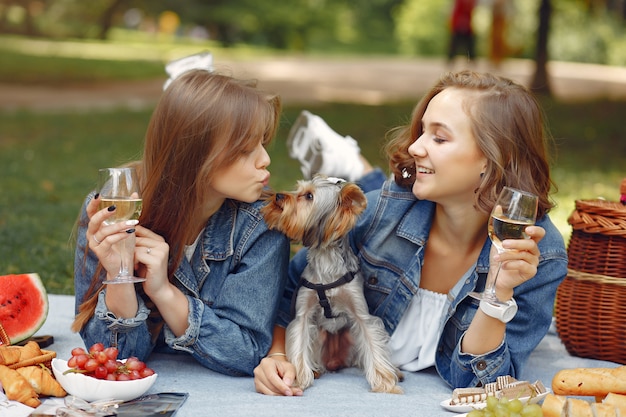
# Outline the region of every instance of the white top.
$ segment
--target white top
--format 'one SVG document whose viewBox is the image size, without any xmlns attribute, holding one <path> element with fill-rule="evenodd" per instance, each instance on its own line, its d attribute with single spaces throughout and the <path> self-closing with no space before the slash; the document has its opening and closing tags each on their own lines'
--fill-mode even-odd
<svg viewBox="0 0 626 417">
<path fill-rule="evenodd" d="M 185 245 L 185 249 L 184 250 L 185 256 L 190 263 L 191 259 L 191 258 L 196 248 L 199 241 L 200 237 L 203 233 L 204 229 L 202 229 L 202 230 L 198 235 L 195 240 L 191 245 Z"/>
<path fill-rule="evenodd" d="M 412 372 L 421 370 L 435 365 L 435 355 L 441 332 L 440 325 L 448 305 L 448 298 L 446 294 L 434 292 L 419 288 L 401 319 L 389 342 L 392 363 L 403 370 Z"/>
</svg>

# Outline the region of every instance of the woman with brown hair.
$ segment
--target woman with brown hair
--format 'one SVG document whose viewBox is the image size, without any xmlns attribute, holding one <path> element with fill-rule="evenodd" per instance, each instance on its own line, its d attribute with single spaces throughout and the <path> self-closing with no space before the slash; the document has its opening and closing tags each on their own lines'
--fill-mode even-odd
<svg viewBox="0 0 626 417">
<path fill-rule="evenodd" d="M 115 205 L 98 211 L 98 194 L 91 193 L 85 201 L 79 219 L 75 264 L 76 316 L 73 328 L 80 333 L 87 347 L 97 342 L 118 346 L 120 357 L 136 356 L 144 360 L 155 347 L 190 353 L 200 364 L 219 372 L 232 375 L 249 375 L 271 346 L 272 331 L 289 255 L 289 242 L 282 234 L 268 229 L 259 212 L 262 202 L 258 201 L 268 183 L 270 159 L 265 147 L 276 133 L 281 106 L 279 97 L 260 91 L 251 83 L 204 70 L 191 70 L 177 77 L 164 92 L 154 111 L 147 130 L 142 160 L 132 163 L 140 175 L 143 209 L 138 223 L 103 224 L 115 212 Z M 111 246 L 133 233 L 137 236 L 134 259 L 136 274 L 147 279 L 141 284 L 102 285 L 103 281 L 115 276 L 120 259 Z"/>
<path fill-rule="evenodd" d="M 489 74 L 464 71 L 446 74 L 427 92 L 414 109 L 410 123 L 393 130 L 386 148 L 393 178 L 387 179 L 380 169 L 372 170 L 368 163 L 350 164 L 346 158 L 361 158 L 357 148 L 338 157 L 331 150 L 335 141 L 345 140 L 335 133 L 329 137 L 327 127 L 319 117 L 305 113 L 292 129 L 289 143 L 307 167 L 324 167 L 323 174 L 334 175 L 343 167 L 352 166 L 364 174 L 358 181 L 369 192 L 367 208 L 350 234 L 350 243 L 360 263 L 365 295 L 371 313 L 381 318 L 390 337 L 388 344 L 392 362 L 404 371 L 417 371 L 433 367 L 451 387 L 473 387 L 489 383 L 504 375 L 519 376 L 530 354 L 546 334 L 551 323 L 556 289 L 567 273 L 567 255 L 562 237 L 547 215 L 553 205 L 548 197 L 552 187 L 548 155 L 549 144 L 542 111 L 530 91 L 511 80 Z M 289 278 L 270 353 L 254 371 L 257 392 L 274 395 L 301 395 L 293 366 L 284 355 L 285 328 L 290 321 L 289 300 L 307 261 L 304 249 L 290 261 Z M 487 224 L 497 196 L 505 185 L 531 192 L 539 197 L 537 223 L 524 229 L 528 239 L 505 239 L 502 244 L 506 250 L 499 254 L 488 237 Z M 324 361 L 337 369 L 345 363 L 347 336 L 340 333 L 332 336 L 336 346 L 327 352 Z M 501 262 L 495 293 L 503 305 L 492 306 L 470 296 L 471 292 L 484 290 L 488 277 L 496 273 Z"/>
</svg>

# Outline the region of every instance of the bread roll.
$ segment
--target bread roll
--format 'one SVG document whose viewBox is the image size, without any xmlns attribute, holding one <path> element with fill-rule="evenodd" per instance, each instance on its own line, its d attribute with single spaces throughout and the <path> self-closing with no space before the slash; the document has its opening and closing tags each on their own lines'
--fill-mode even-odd
<svg viewBox="0 0 626 417">
<path fill-rule="evenodd" d="M 626 417 L 626 395 L 619 394 L 613 393 L 609 393 L 602 402 L 612 405 L 617 408 L 622 416 Z"/>
<path fill-rule="evenodd" d="M 542 409 L 544 417 L 561 417 L 564 406 L 567 399 L 565 396 L 556 395 L 552 394 L 548 394 L 545 398 L 542 405 Z"/>
<path fill-rule="evenodd" d="M 564 416 L 569 417 L 594 417 L 592 411 L 591 404 L 584 400 L 573 398 L 568 398 L 566 402 Z"/>
<path fill-rule="evenodd" d="M 613 405 L 601 403 L 592 403 L 591 405 L 593 417 L 617 417 L 616 409 Z"/>
<path fill-rule="evenodd" d="M 610 393 L 626 394 L 626 366 L 622 366 L 615 368 L 585 368 L 567 369 L 559 371 L 554 377 L 552 381 L 552 389 L 554 394 L 561 395 L 588 396 L 603 397 Z"/>
</svg>

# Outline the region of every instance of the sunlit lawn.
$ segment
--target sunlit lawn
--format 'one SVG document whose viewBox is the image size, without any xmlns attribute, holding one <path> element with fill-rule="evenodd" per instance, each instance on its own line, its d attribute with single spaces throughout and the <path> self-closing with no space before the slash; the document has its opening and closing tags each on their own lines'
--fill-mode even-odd
<svg viewBox="0 0 626 417">
<path fill-rule="evenodd" d="M 94 185 L 96 170 L 101 167 L 115 165 L 139 157 L 144 133 L 150 114 L 149 109 L 140 111 L 118 109 L 109 111 L 51 114 L 37 114 L 26 112 L 0 114 L 0 274 L 38 271 L 50 293 L 72 293 L 73 252 L 71 234 L 74 222 L 83 199 Z M 626 149 L 624 121 L 626 102 L 603 102 L 568 104 L 545 101 L 545 107 L 558 148 L 553 174 L 560 190 L 554 196 L 559 206 L 550 214 L 566 239 L 571 231 L 566 219 L 573 210 L 575 199 L 588 199 L 600 196 L 617 201 L 619 183 L 626 175 L 624 168 Z M 145 62 L 140 60 L 129 63 L 117 57 L 95 61 L 57 56 L 50 59 L 43 54 L 24 55 L 6 46 L 6 39 L 0 38 L 0 52 L 5 48 L 7 54 L 0 53 L 0 81 L 6 82 L 11 73 L 5 67 L 7 55 L 29 69 L 20 72 L 20 65 L 13 63 L 12 74 L 27 83 L 34 72 L 48 82 L 63 79 L 69 72 L 68 68 L 80 68 L 80 72 L 88 72 L 94 65 L 103 67 L 97 79 L 136 78 L 162 76 L 162 62 L 157 53 Z M 379 165 L 385 165 L 380 150 L 385 131 L 406 120 L 414 103 L 399 103 L 380 106 L 330 104 L 311 108 L 339 132 L 357 138 L 365 155 Z M 270 150 L 272 175 L 271 186 L 278 189 L 291 188 L 300 175 L 296 162 L 288 158 L 284 142 L 289 128 L 302 108 L 287 107 L 284 111 L 280 130 Z M 42 71 L 45 62 L 53 62 L 50 72 Z"/>
</svg>

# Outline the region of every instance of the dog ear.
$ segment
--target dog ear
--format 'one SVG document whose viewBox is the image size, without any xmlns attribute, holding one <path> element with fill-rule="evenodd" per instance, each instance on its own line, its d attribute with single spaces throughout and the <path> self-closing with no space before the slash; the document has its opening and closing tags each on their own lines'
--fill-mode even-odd
<svg viewBox="0 0 626 417">
<path fill-rule="evenodd" d="M 367 201 L 366 197 L 364 193 L 359 186 L 353 183 L 347 183 L 342 187 L 341 194 L 341 206 L 345 209 L 350 209 L 356 215 L 361 214 L 365 209 L 367 205 Z"/>
</svg>

